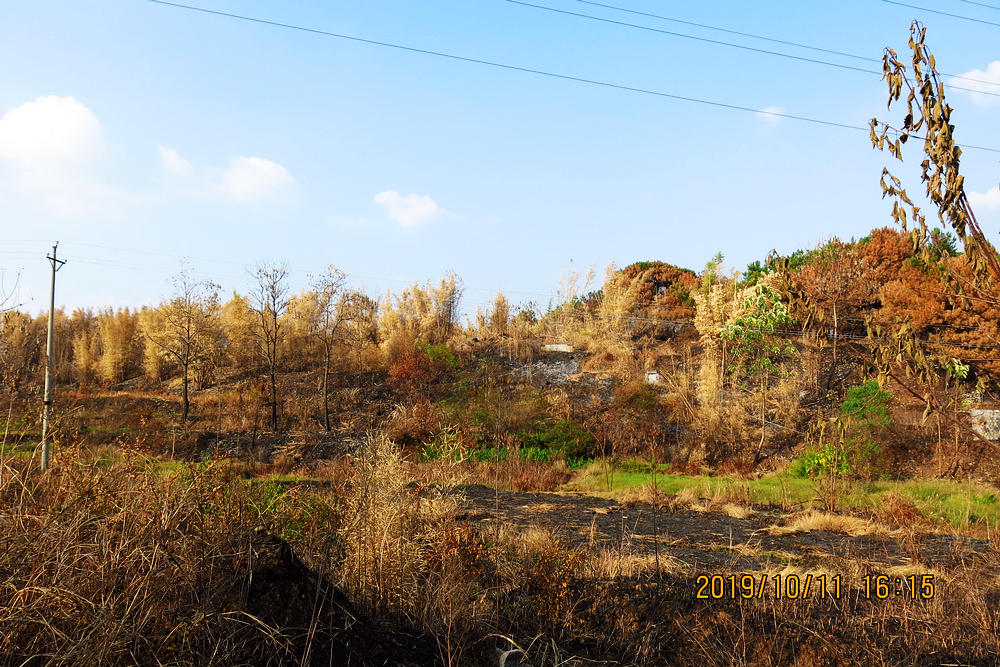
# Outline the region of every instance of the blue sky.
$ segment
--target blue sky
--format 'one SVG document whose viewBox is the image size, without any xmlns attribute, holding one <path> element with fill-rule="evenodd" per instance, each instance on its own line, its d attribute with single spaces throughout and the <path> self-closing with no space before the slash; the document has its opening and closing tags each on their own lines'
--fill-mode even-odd
<svg viewBox="0 0 1000 667">
<path fill-rule="evenodd" d="M 262 261 L 287 261 L 296 287 L 331 263 L 375 295 L 456 271 L 467 287 L 465 302 L 472 309 L 500 288 L 516 302 L 548 303 L 564 271 L 660 259 L 697 270 L 719 250 L 737 270 L 775 249 L 784 254 L 834 235 L 850 239 L 891 222 L 877 181 L 884 165 L 895 169 L 914 193 L 920 191 L 914 150 L 904 166 L 872 150 L 865 132 L 753 113 L 764 110 L 864 127 L 872 116 L 899 123 L 899 110 L 888 113 L 879 76 L 647 31 L 499 0 L 465 2 L 188 0 L 192 6 L 432 51 L 744 107 L 741 111 L 432 56 L 137 0 L 36 0 L 0 4 L 0 262 L 7 287 L 20 271 L 20 296 L 32 313 L 47 309 L 48 263 L 44 257 L 56 240 L 69 263 L 59 274 L 57 307 L 135 306 L 170 296 L 169 278 L 184 264 L 222 284 L 225 293 L 247 290 L 247 267 Z M 911 19 L 924 20 L 940 71 L 995 82 L 960 85 L 1000 94 L 1000 27 L 875 0 L 837 2 L 604 0 L 605 5 L 877 59 L 887 45 L 905 55 Z M 530 4 L 866 69 L 881 69 L 878 63 L 739 36 L 573 0 L 531 0 Z M 969 150 L 962 168 L 979 220 L 992 239 L 1000 230 L 1000 153 Z M 950 90 L 959 141 L 1000 149 L 1000 97 Z M 914 5 L 1000 24 L 1000 10 L 959 0 L 912 0 Z"/>
</svg>

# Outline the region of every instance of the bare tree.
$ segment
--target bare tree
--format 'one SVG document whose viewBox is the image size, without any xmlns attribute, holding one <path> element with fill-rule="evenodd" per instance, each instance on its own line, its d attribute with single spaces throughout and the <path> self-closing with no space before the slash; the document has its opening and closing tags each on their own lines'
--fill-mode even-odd
<svg viewBox="0 0 1000 667">
<path fill-rule="evenodd" d="M 6 274 L 5 269 L 0 269 L 0 362 L 3 362 L 3 367 L 0 373 L 4 384 L 8 386 L 10 393 L 15 393 L 20 380 L 20 372 L 16 371 L 11 372 L 10 357 L 18 347 L 26 348 L 26 345 L 12 345 L 10 341 L 11 325 L 13 317 L 17 315 L 16 309 L 24 304 L 19 302 L 17 298 L 20 273 L 18 273 L 11 291 L 7 291 L 4 279 Z"/>
<path fill-rule="evenodd" d="M 156 308 L 154 317 L 143 325 L 145 336 L 163 355 L 176 361 L 182 369 L 182 424 L 187 421 L 190 409 L 189 390 L 191 368 L 209 358 L 212 353 L 210 332 L 216 326 L 219 312 L 218 293 L 219 286 L 209 281 L 196 281 L 188 270 L 183 270 L 173 279 L 174 295 L 170 300 Z"/>
<path fill-rule="evenodd" d="M 251 273 L 257 283 L 251 290 L 250 305 L 254 315 L 253 336 L 267 366 L 270 384 L 271 422 L 272 433 L 278 431 L 277 408 L 276 374 L 279 361 L 280 345 L 282 333 L 281 318 L 287 310 L 290 301 L 287 280 L 289 271 L 286 264 L 274 264 L 262 262 Z"/>
<path fill-rule="evenodd" d="M 0 269 L 0 313 L 4 313 L 15 310 L 25 304 L 19 300 L 20 271 L 17 272 L 15 278 L 13 286 L 8 290 L 5 283 L 6 269 Z"/>
<path fill-rule="evenodd" d="M 345 323 L 340 339 L 347 341 L 357 355 L 359 372 L 363 372 L 363 359 L 362 354 L 366 343 L 376 343 L 378 336 L 378 325 L 377 321 L 378 303 L 373 299 L 361 292 L 352 290 L 342 294 L 338 303 L 338 317 Z"/>
<path fill-rule="evenodd" d="M 344 273 L 332 265 L 328 265 L 324 273 L 311 279 L 315 301 L 309 328 L 309 335 L 321 341 L 324 351 L 323 396 L 323 407 L 324 425 L 327 432 L 331 430 L 329 411 L 329 376 L 332 351 L 335 344 L 337 331 L 343 321 L 337 299 L 346 278 Z"/>
</svg>

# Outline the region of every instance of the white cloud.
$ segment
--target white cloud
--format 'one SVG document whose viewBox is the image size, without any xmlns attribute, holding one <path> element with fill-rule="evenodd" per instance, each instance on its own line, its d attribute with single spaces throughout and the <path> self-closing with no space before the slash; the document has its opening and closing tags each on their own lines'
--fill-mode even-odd
<svg viewBox="0 0 1000 667">
<path fill-rule="evenodd" d="M 286 193 L 296 181 L 286 168 L 272 161 L 256 157 L 240 157 L 230 160 L 230 167 L 222 172 L 222 181 L 219 190 L 236 201 L 244 202 L 280 196 Z"/>
<path fill-rule="evenodd" d="M 99 120 L 93 112 L 73 97 L 43 96 L 34 101 L 11 109 L 0 120 L 0 155 L 13 163 L 26 168 L 49 168 L 78 163 L 98 157 L 103 147 Z"/>
<path fill-rule="evenodd" d="M 1000 104 L 1000 96 L 982 94 L 986 92 L 991 93 L 1000 93 L 1000 61 L 994 61 L 988 65 L 986 71 L 974 69 L 961 75 L 962 78 L 952 78 L 948 80 L 949 85 L 968 90 L 956 91 L 969 95 L 973 103 L 984 106 L 992 106 Z"/>
<path fill-rule="evenodd" d="M 43 207 L 65 216 L 75 216 L 89 211 L 107 213 L 106 200 L 111 190 L 95 178 L 105 150 L 99 119 L 93 112 L 73 97 L 45 96 L 11 109 L 0 120 L 0 155 L 11 167 L 12 185 L 20 195 L 33 199 Z"/>
<path fill-rule="evenodd" d="M 974 210 L 979 209 L 1000 209 L 1000 185 L 989 190 L 985 193 L 979 193 L 971 191 L 968 194 L 969 202 Z"/>
<path fill-rule="evenodd" d="M 178 176 L 185 176 L 190 175 L 193 171 L 192 164 L 187 160 L 182 158 L 176 150 L 162 145 L 158 145 L 158 150 L 160 159 L 165 169 L 171 173 Z"/>
<path fill-rule="evenodd" d="M 373 201 L 386 207 L 388 216 L 399 223 L 403 228 L 421 224 L 447 212 L 441 208 L 428 196 L 419 196 L 413 193 L 404 197 L 394 190 L 386 190 L 376 195 Z"/>
<path fill-rule="evenodd" d="M 101 123 L 96 114 L 74 97 L 49 95 L 12 108 L 0 116 L 0 206 L 4 211 L 15 210 L 34 213 L 46 212 L 79 223 L 118 220 L 124 211 L 174 198 L 222 197 L 239 202 L 247 202 L 283 196 L 296 184 L 296 180 L 283 165 L 258 157 L 236 157 L 227 166 L 206 170 L 207 182 L 197 177 L 199 171 L 173 148 L 157 145 L 158 156 L 164 172 L 185 178 L 186 189 L 178 183 L 157 183 L 154 190 L 145 191 L 142 181 L 146 174 L 125 174 L 126 164 L 121 158 L 130 152 L 127 148 L 110 146 L 104 139 Z"/>
<path fill-rule="evenodd" d="M 758 119 L 770 125 L 775 126 L 781 123 L 784 119 L 783 117 L 773 114 L 781 114 L 785 113 L 785 109 L 777 106 L 768 106 L 756 112 L 755 115 Z"/>
</svg>

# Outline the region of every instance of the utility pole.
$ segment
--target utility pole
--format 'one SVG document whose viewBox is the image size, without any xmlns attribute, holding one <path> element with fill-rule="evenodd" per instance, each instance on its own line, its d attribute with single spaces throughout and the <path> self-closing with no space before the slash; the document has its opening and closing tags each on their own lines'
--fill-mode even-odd
<svg viewBox="0 0 1000 667">
<path fill-rule="evenodd" d="M 44 390 L 44 403 L 42 427 L 42 454 L 41 467 L 43 471 L 49 469 L 49 457 L 48 428 L 52 401 L 51 392 L 53 362 L 54 334 L 54 312 L 56 273 L 62 265 L 66 263 L 65 260 L 57 260 L 57 252 L 58 242 L 52 247 L 52 255 L 47 257 L 52 267 L 52 272 L 50 296 L 50 306 L 48 314 L 47 359 Z"/>
</svg>

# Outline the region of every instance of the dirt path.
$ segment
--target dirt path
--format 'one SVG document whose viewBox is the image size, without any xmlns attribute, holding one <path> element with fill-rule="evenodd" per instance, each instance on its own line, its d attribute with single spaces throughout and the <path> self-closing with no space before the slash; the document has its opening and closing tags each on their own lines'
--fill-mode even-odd
<svg viewBox="0 0 1000 667">
<path fill-rule="evenodd" d="M 464 499 L 458 519 L 485 526 L 499 522 L 523 531 L 533 526 L 547 528 L 578 546 L 592 549 L 613 548 L 637 555 L 654 554 L 658 544 L 660 556 L 669 558 L 677 569 L 690 572 L 753 571 L 783 563 L 800 567 L 818 567 L 831 560 L 848 560 L 868 564 L 874 570 L 910 564 L 947 571 L 991 552 L 990 542 L 960 536 L 914 531 L 900 531 L 879 535 L 850 535 L 819 530 L 773 535 L 768 529 L 789 524 L 797 513 L 757 507 L 751 515 L 741 519 L 716 511 L 684 509 L 673 512 L 648 505 L 626 507 L 599 497 L 501 491 L 475 484 L 459 490 Z"/>
</svg>

